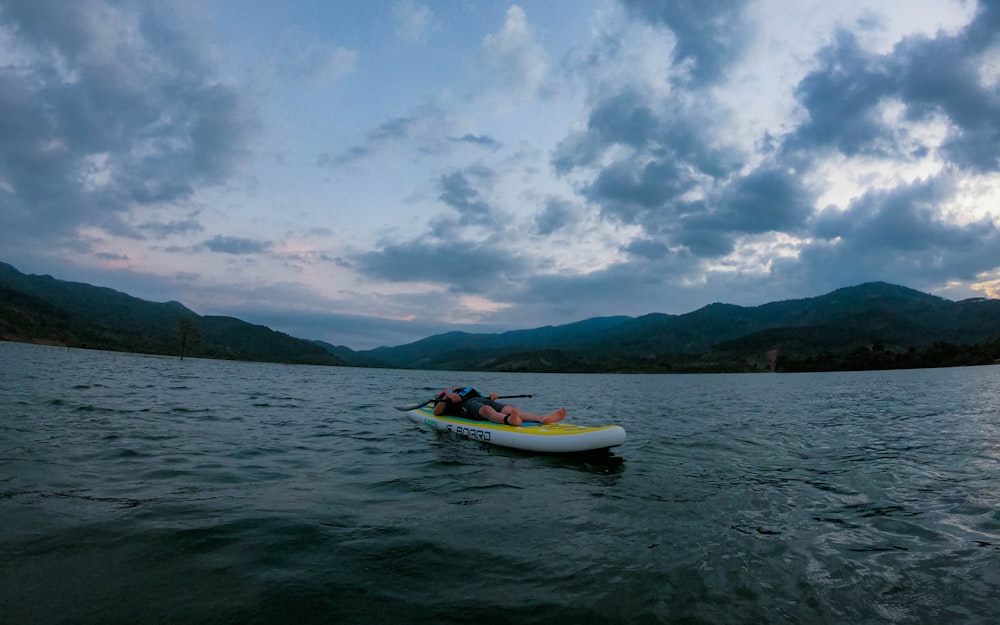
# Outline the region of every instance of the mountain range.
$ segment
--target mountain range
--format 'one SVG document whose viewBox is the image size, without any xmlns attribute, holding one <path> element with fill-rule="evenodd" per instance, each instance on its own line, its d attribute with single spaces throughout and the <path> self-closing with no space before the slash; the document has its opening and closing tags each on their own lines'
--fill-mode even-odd
<svg viewBox="0 0 1000 625">
<path fill-rule="evenodd" d="M 155 354 L 306 364 L 340 365 L 345 364 L 322 346 L 231 317 L 198 315 L 178 302 L 153 303 L 108 288 L 59 280 L 49 276 L 25 275 L 8 264 L 0 263 L 0 339 L 52 344 L 75 347 Z"/>
<path fill-rule="evenodd" d="M 579 372 L 666 372 L 783 371 L 886 368 L 995 363 L 1000 357 L 1000 300 L 977 298 L 955 302 L 898 285 L 876 282 L 843 288 L 818 297 L 775 302 L 753 307 L 716 303 L 683 315 L 651 314 L 635 318 L 623 316 L 593 318 L 570 324 L 492 334 L 449 332 L 404 345 L 362 351 L 294 337 L 230 317 L 200 316 L 178 302 L 152 303 L 107 288 L 22 273 L 0 262 L 0 339 L 145 353 L 293 363 L 452 370 Z"/>
</svg>

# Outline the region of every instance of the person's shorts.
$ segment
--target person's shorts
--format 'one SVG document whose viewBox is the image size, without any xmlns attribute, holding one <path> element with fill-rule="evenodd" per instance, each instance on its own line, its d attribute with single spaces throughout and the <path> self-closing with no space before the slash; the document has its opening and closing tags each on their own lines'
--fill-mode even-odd
<svg viewBox="0 0 1000 625">
<path fill-rule="evenodd" d="M 506 405 L 500 402 L 492 400 L 486 397 L 478 397 L 464 401 L 462 407 L 463 417 L 470 419 L 481 420 L 488 420 L 478 415 L 483 406 L 490 406 L 499 413 Z"/>
</svg>

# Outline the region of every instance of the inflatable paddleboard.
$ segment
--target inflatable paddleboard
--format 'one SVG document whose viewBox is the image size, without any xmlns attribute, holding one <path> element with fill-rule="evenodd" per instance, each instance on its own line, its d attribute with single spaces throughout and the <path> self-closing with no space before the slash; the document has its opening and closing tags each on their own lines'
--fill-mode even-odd
<svg viewBox="0 0 1000 625">
<path fill-rule="evenodd" d="M 431 429 L 449 431 L 467 438 L 505 447 L 527 451 L 550 453 L 569 453 L 600 450 L 624 444 L 627 432 L 621 427 L 616 425 L 592 427 L 560 422 L 549 424 L 526 422 L 521 426 L 509 426 L 486 421 L 474 420 L 451 416 L 434 416 L 432 406 L 423 406 L 406 412 L 407 416 L 413 421 Z"/>
</svg>

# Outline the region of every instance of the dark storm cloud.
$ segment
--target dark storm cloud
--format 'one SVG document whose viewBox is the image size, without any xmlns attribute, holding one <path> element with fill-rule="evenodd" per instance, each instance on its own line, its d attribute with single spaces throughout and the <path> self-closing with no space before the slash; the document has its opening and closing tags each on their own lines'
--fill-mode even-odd
<svg viewBox="0 0 1000 625">
<path fill-rule="evenodd" d="M 710 258 L 728 255 L 734 250 L 737 239 L 742 236 L 772 232 L 804 233 L 814 202 L 814 195 L 801 182 L 800 177 L 786 170 L 762 167 L 743 176 L 737 176 L 719 186 L 718 192 L 709 195 L 709 199 L 689 202 L 677 201 L 651 215 L 644 221 L 647 233 L 659 239 L 661 244 L 682 245 L 697 257 Z"/>
<path fill-rule="evenodd" d="M 843 31 L 838 34 L 836 45 L 820 52 L 818 57 L 823 69 L 811 73 L 800 82 L 796 90 L 797 97 L 809 112 L 809 120 L 801 126 L 785 146 L 791 148 L 809 148 L 829 146 L 848 156 L 877 152 L 885 156 L 895 151 L 895 146 L 885 145 L 885 138 L 890 136 L 879 117 L 875 106 L 893 92 L 884 59 L 874 58 L 861 48 L 853 34 Z"/>
<path fill-rule="evenodd" d="M 248 255 L 262 253 L 270 249 L 271 243 L 247 238 L 224 236 L 217 236 L 202 243 L 204 247 L 213 252 L 234 255 Z"/>
<path fill-rule="evenodd" d="M 253 123 L 237 93 L 217 83 L 210 70 L 202 61 L 202 51 L 159 5 L 139 2 L 75 3 L 0 0 L 0 31 L 12 47 L 7 52 L 14 60 L 0 69 L 0 176 L 11 192 L 0 189 L 7 207 L 0 218 L 5 236 L 45 237 L 73 232 L 80 225 L 97 225 L 117 230 L 121 214 L 135 204 L 185 200 L 197 186 L 217 183 L 230 175 Z"/>
<path fill-rule="evenodd" d="M 420 122 L 419 118 L 412 116 L 402 116 L 388 120 L 372 131 L 367 134 L 363 143 L 351 147 L 339 155 L 324 154 L 320 156 L 319 161 L 320 166 L 328 166 L 339 167 L 367 157 L 379 151 L 388 145 L 408 139 L 414 131 L 415 126 Z"/>
<path fill-rule="evenodd" d="M 460 215 L 459 223 L 463 225 L 488 225 L 493 223 L 493 209 L 478 190 L 474 187 L 465 173 L 461 171 L 456 171 L 442 175 L 439 181 L 441 189 L 439 199 L 457 211 Z"/>
<path fill-rule="evenodd" d="M 811 283 L 833 288 L 876 278 L 928 289 L 952 279 L 969 280 L 995 267 L 1000 254 L 1000 236 L 992 220 L 984 218 L 973 223 L 953 224 L 941 210 L 954 197 L 962 177 L 1000 170 L 1000 92 L 982 79 L 983 56 L 995 43 L 999 22 L 996 3 L 980 3 L 974 21 L 952 36 L 941 31 L 933 37 L 911 36 L 898 43 L 889 54 L 866 52 L 852 35 L 841 32 L 832 45 L 817 55 L 821 65 L 799 84 L 796 94 L 810 118 L 786 139 L 781 155 L 806 166 L 817 152 L 835 150 L 848 156 L 868 155 L 905 161 L 925 155 L 936 146 L 921 143 L 881 115 L 880 109 L 888 100 L 900 103 L 905 122 L 944 121 L 948 132 L 937 153 L 950 164 L 936 177 L 904 183 L 890 189 L 872 189 L 850 203 L 846 210 L 827 209 L 815 216 L 810 225 L 814 238 L 795 261 L 781 260 L 774 263 L 775 277 L 807 276 Z"/>
<path fill-rule="evenodd" d="M 717 80 L 731 62 L 742 54 L 751 34 L 750 26 L 744 15 L 746 2 L 739 0 L 622 0 L 623 4 L 633 13 L 652 23 L 666 25 L 676 36 L 676 44 L 672 54 L 672 61 L 675 66 L 691 63 L 690 77 L 693 83 L 702 84 Z"/>
<path fill-rule="evenodd" d="M 939 205 L 953 194 L 953 182 L 945 178 L 936 178 L 897 187 L 888 191 L 870 191 L 853 202 L 846 211 L 828 209 L 817 216 L 814 233 L 827 241 L 838 238 L 848 242 L 852 251 L 872 250 L 889 254 L 919 250 L 972 248 L 996 244 L 997 232 L 991 221 L 986 219 L 967 225 L 957 225 L 941 219 Z M 992 266 L 1000 255 L 989 259 Z"/>
<path fill-rule="evenodd" d="M 778 271 L 810 276 L 818 283 L 834 287 L 869 280 L 890 280 L 920 288 L 951 279 L 974 279 L 977 273 L 994 268 L 1000 255 L 1000 233 L 991 220 L 985 218 L 969 224 L 954 224 L 942 218 L 939 204 L 952 196 L 956 182 L 947 175 L 883 190 L 872 190 L 852 202 L 846 210 L 827 209 L 816 216 L 813 228 L 816 237 L 812 244 L 803 249 L 794 267 L 779 263 Z"/>
<path fill-rule="evenodd" d="M 651 224 L 674 217 L 680 197 L 710 180 L 727 176 L 741 164 L 737 153 L 720 147 L 710 133 L 712 128 L 708 103 L 700 102 L 697 106 L 680 100 L 670 103 L 668 114 L 658 114 L 655 109 L 663 103 L 655 103 L 633 90 L 623 90 L 600 101 L 589 116 L 587 128 L 562 140 L 553 157 L 553 163 L 558 173 L 565 174 L 573 170 L 599 167 L 592 181 L 581 189 L 585 197 L 599 206 L 603 216 L 629 223 Z M 602 160 L 609 150 L 615 146 L 629 148 L 628 152 L 607 163 Z"/>
<path fill-rule="evenodd" d="M 365 275 L 393 282 L 430 282 L 447 284 L 451 288 L 461 292 L 480 293 L 494 284 L 508 284 L 510 275 L 525 270 L 524 263 L 513 253 L 517 251 L 499 241 L 487 240 L 483 242 L 437 240 L 430 243 L 421 239 L 398 244 L 388 245 L 379 250 L 360 254 L 352 258 L 354 268 Z"/>
<path fill-rule="evenodd" d="M 454 141 L 482 147 L 489 150 L 496 150 L 503 146 L 499 141 L 492 137 L 487 135 L 482 135 L 466 134 L 462 136 L 452 139 Z"/>
<path fill-rule="evenodd" d="M 430 235 L 400 243 L 389 243 L 376 250 L 350 257 L 352 267 L 364 275 L 393 282 L 430 282 L 446 284 L 451 290 L 468 293 L 482 293 L 499 285 L 509 285 L 512 275 L 521 273 L 528 269 L 518 254 L 518 248 L 496 236 L 489 236 L 483 240 L 481 235 L 499 227 L 496 209 L 477 187 L 492 185 L 493 171 L 482 167 L 470 167 L 445 173 L 439 179 L 440 192 L 439 199 L 458 214 L 457 220 L 452 213 L 429 220 Z M 469 240 L 470 232 L 476 240 Z"/>
<path fill-rule="evenodd" d="M 608 94 L 598 101 L 588 118 L 587 126 L 584 131 L 572 134 L 559 144 L 553 157 L 553 163 L 558 173 L 565 173 L 575 168 L 591 166 L 598 162 L 608 149 L 616 145 L 633 149 L 640 162 L 648 156 L 659 161 L 677 161 L 676 167 L 690 167 L 692 172 L 713 176 L 721 176 L 740 165 L 736 155 L 719 148 L 710 133 L 715 124 L 712 117 L 713 103 L 710 96 L 700 97 L 694 102 L 680 97 L 667 103 L 651 101 L 648 96 L 633 89 L 626 89 L 620 92 Z M 657 113 L 658 108 L 665 108 L 669 113 Z"/>
<path fill-rule="evenodd" d="M 802 232 L 813 207 L 815 193 L 803 186 L 800 176 L 776 161 L 742 173 L 747 155 L 730 144 L 717 132 L 726 109 L 707 88 L 725 77 L 727 67 L 740 59 L 750 38 L 752 24 L 744 15 L 745 3 L 721 0 L 712 2 L 622 0 L 631 13 L 653 25 L 669 28 L 676 38 L 672 63 L 689 68 L 690 90 L 673 90 L 665 101 L 654 100 L 647 89 L 627 87 L 617 92 L 601 93 L 588 118 L 587 129 L 569 136 L 559 145 L 552 159 L 556 171 L 564 176 L 576 171 L 590 173 L 589 181 L 579 187 L 585 198 L 599 207 L 604 218 L 642 226 L 646 235 L 626 248 L 632 259 L 684 261 L 675 267 L 694 270 L 698 258 L 713 258 L 730 254 L 741 236 L 773 232 Z"/>
<path fill-rule="evenodd" d="M 612 215 L 626 222 L 644 221 L 641 216 L 649 211 L 663 208 L 678 196 L 694 188 L 698 184 L 692 171 L 682 162 L 667 157 L 641 165 L 642 159 L 637 158 L 617 162 L 605 167 L 585 190 L 587 198 L 602 204 L 604 215 Z"/>
<path fill-rule="evenodd" d="M 168 222 L 160 222 L 152 221 L 141 224 L 137 228 L 140 232 L 147 233 L 158 239 L 162 239 L 173 235 L 198 232 L 204 229 L 194 214 L 186 218 L 181 220 L 172 220 Z"/>
<path fill-rule="evenodd" d="M 732 230 L 715 228 L 695 222 L 686 224 L 683 229 L 679 229 L 674 235 L 673 239 L 699 257 L 712 258 L 728 255 L 734 250 L 735 244 Z"/>
<path fill-rule="evenodd" d="M 940 209 L 958 193 L 953 178 L 1000 170 L 1000 90 L 983 78 L 983 64 L 1000 28 L 996 3 L 980 3 L 975 19 L 958 33 L 909 36 L 884 55 L 865 49 L 853 35 L 843 30 L 816 56 L 817 66 L 796 87 L 795 94 L 808 116 L 787 135 L 763 135 L 758 142 L 766 161 L 747 172 L 747 157 L 717 132 L 725 109 L 704 86 L 725 74 L 724 69 L 746 43 L 741 3 L 684 3 L 623 0 L 632 13 L 652 24 L 669 27 L 678 38 L 674 61 L 695 63 L 693 90 L 671 90 L 665 100 L 655 100 L 647 89 L 628 87 L 596 95 L 585 129 L 568 135 L 555 150 L 551 161 L 558 174 L 578 180 L 577 188 L 605 219 L 641 226 L 644 234 L 625 249 L 633 261 L 668 260 L 684 249 L 695 259 L 719 258 L 733 252 L 742 237 L 772 232 L 793 234 L 807 241 L 800 260 L 776 260 L 773 273 L 796 284 L 795 263 L 817 284 L 835 275 L 834 287 L 877 278 L 896 281 L 967 278 L 996 266 L 998 235 L 989 219 L 970 225 L 953 225 Z M 832 155 L 873 157 L 903 164 L 927 157 L 933 149 L 949 163 L 940 178 L 867 193 L 843 211 L 832 210 L 813 217 L 819 190 L 803 182 Z M 912 133 L 908 123 L 946 123 L 947 135 L 942 145 L 931 143 L 935 133 Z M 705 47 L 735 34 L 734 43 L 711 51 Z M 700 24 L 692 17 L 699 14 L 719 17 Z"/>
<path fill-rule="evenodd" d="M 642 96 L 634 91 L 625 91 L 614 95 L 599 103 L 590 115 L 588 121 L 589 136 L 600 146 L 613 141 L 636 148 L 642 148 L 651 140 L 663 133 L 663 123 Z"/>
<path fill-rule="evenodd" d="M 432 106 L 420 107 L 414 114 L 396 117 L 387 120 L 366 134 L 363 141 L 338 153 L 324 153 L 320 155 L 317 162 L 320 166 L 337 168 L 405 146 L 422 155 L 439 155 L 446 154 L 457 144 L 471 145 L 493 151 L 499 149 L 502 144 L 493 137 L 486 135 L 477 135 L 469 133 L 455 137 L 448 137 L 451 123 L 441 111 Z"/>
<path fill-rule="evenodd" d="M 615 314 L 611 303 L 618 299 L 626 300 L 633 297 L 636 290 L 648 286 L 645 273 L 623 264 L 618 264 L 583 275 L 550 274 L 533 276 L 524 282 L 520 291 L 511 295 L 520 307 L 538 306 L 558 310 L 560 306 L 565 306 L 567 312 L 573 309 L 591 309 L 608 311 L 604 314 Z"/>
<path fill-rule="evenodd" d="M 627 249 L 631 258 L 585 274 L 547 274 L 526 276 L 513 288 L 505 289 L 489 294 L 492 299 L 513 304 L 518 316 L 527 319 L 536 318 L 539 325 L 552 322 L 553 314 L 569 322 L 591 317 L 622 314 L 633 315 L 665 310 L 687 312 L 697 306 L 701 295 L 691 293 L 699 290 L 683 283 L 701 261 L 685 250 L 672 251 L 656 240 L 646 239 L 634 242 Z"/>
<path fill-rule="evenodd" d="M 669 247 L 662 242 L 649 239 L 635 239 L 627 245 L 626 250 L 630 255 L 641 257 L 652 260 L 660 259 L 666 256 L 670 253 Z"/>
<path fill-rule="evenodd" d="M 929 121 L 941 115 L 950 127 L 942 149 L 943 156 L 962 168 L 978 172 L 997 171 L 1000 167 L 1000 93 L 995 87 L 984 83 L 981 74 L 982 55 L 993 46 L 1000 21 L 995 3 L 980 3 L 978 12 L 972 22 L 954 36 L 941 32 L 932 38 L 921 35 L 911 36 L 898 43 L 890 53 L 882 55 L 862 49 L 856 38 L 847 32 L 840 32 L 834 43 L 817 55 L 821 65 L 798 85 L 796 95 L 810 116 L 785 143 L 788 151 L 833 148 L 849 156 L 864 154 L 902 158 L 922 155 L 929 146 L 918 146 L 916 154 L 907 154 L 898 139 L 898 130 L 880 116 L 880 108 L 889 98 L 903 103 L 905 120 L 913 122 Z"/>
<path fill-rule="evenodd" d="M 617 92 L 602 93 L 590 113 L 586 129 L 564 139 L 552 157 L 555 170 L 564 176 L 578 170 L 592 175 L 579 187 L 585 198 L 600 208 L 603 218 L 643 226 L 645 237 L 627 251 L 635 258 L 657 257 L 679 247 L 696 257 L 717 257 L 733 252 L 736 240 L 743 235 L 801 229 L 812 209 L 813 194 L 801 186 L 798 176 L 775 162 L 741 174 L 747 155 L 728 143 L 718 131 L 725 108 L 705 86 L 723 77 L 726 65 L 739 59 L 750 33 L 742 2 L 660 2 L 625 0 L 630 11 L 653 25 L 668 27 L 677 38 L 673 60 L 675 64 L 692 64 L 693 90 L 674 89 L 665 101 L 655 100 L 645 88 L 627 87 Z"/>
<path fill-rule="evenodd" d="M 785 170 L 771 169 L 760 169 L 738 178 L 726 186 L 718 202 L 719 210 L 711 214 L 704 214 L 700 217 L 716 229 L 740 233 L 756 234 L 768 232 L 796 232 L 812 212 L 813 196 L 802 184 L 801 177 Z"/>
<path fill-rule="evenodd" d="M 550 198 L 546 203 L 543 209 L 535 218 L 537 233 L 544 236 L 552 234 L 576 222 L 580 213 L 580 209 L 570 202 L 556 198 Z"/>
</svg>

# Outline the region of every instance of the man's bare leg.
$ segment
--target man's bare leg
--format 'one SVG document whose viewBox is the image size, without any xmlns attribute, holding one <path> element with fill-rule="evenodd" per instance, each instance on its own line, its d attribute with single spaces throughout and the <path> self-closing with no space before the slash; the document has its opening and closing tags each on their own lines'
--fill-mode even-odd
<svg viewBox="0 0 1000 625">
<path fill-rule="evenodd" d="M 505 406 L 503 412 L 512 415 L 510 420 L 513 424 L 514 414 L 522 421 L 531 421 L 546 424 L 557 422 L 565 418 L 567 412 L 565 408 L 561 408 L 545 415 L 538 415 L 520 410 L 512 406 Z"/>
<path fill-rule="evenodd" d="M 512 406 L 505 406 L 502 413 L 487 405 L 483 405 L 480 409 L 479 416 L 487 419 L 492 422 L 500 424 L 504 424 L 505 417 L 507 420 L 507 424 L 514 426 L 520 426 L 523 422 L 518 410 Z"/>
</svg>

